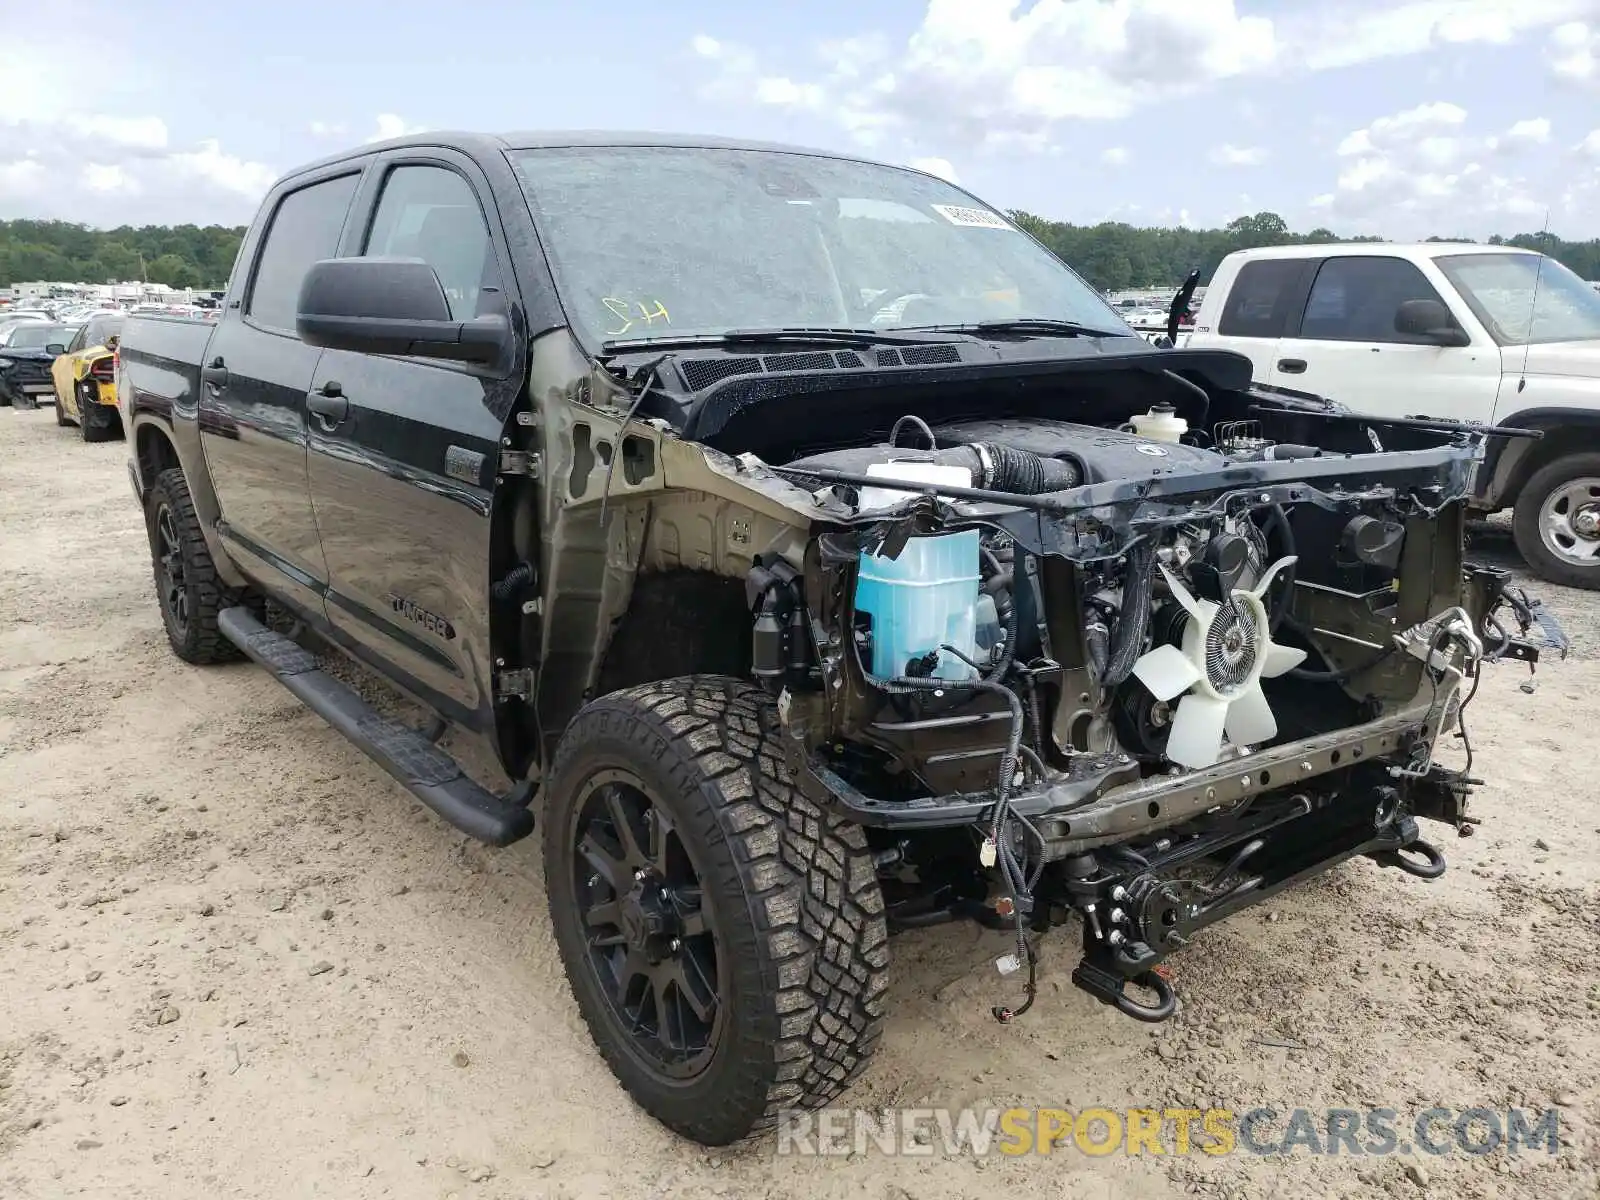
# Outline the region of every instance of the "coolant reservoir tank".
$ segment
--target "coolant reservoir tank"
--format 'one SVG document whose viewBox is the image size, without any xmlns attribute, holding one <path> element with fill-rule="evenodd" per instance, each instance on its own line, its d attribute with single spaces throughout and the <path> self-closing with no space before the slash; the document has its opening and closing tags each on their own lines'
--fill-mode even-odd
<svg viewBox="0 0 1600 1200">
<path fill-rule="evenodd" d="M 953 680 L 969 678 L 975 673 L 965 661 L 940 647 L 953 646 L 970 659 L 978 658 L 977 631 L 980 584 L 978 531 L 973 530 L 908 539 L 898 558 L 861 553 L 854 608 L 869 618 L 871 626 L 871 661 L 863 665 L 874 678 L 887 679 L 923 673 L 921 664 L 936 655 L 929 676 Z M 919 462 L 895 462 L 870 465 L 866 474 L 889 481 L 900 480 L 971 487 L 971 473 L 963 467 Z M 889 487 L 862 489 L 860 507 L 864 511 L 889 506 L 909 498 L 907 492 Z"/>
<path fill-rule="evenodd" d="M 1169 405 L 1155 405 L 1146 413 L 1132 417 L 1129 428 L 1137 435 L 1155 440 L 1177 443 L 1188 430 L 1187 422 L 1176 414 L 1176 409 Z"/>
</svg>

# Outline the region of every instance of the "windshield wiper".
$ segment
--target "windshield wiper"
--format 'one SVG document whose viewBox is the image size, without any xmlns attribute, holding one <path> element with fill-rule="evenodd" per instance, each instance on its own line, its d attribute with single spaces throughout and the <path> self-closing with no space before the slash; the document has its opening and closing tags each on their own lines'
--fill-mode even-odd
<svg viewBox="0 0 1600 1200">
<path fill-rule="evenodd" d="M 864 349 L 886 344 L 926 344 L 949 341 L 951 333 L 965 333 L 964 327 L 936 331 L 947 336 L 928 336 L 932 330 L 924 331 L 836 327 L 772 327 L 762 328 L 732 329 L 720 332 L 674 334 L 606 340 L 601 344 L 602 353 L 612 355 L 637 350 L 732 346 L 786 342 Z"/>
<path fill-rule="evenodd" d="M 947 331 L 980 335 L 1011 333 L 1071 337 L 1081 336 L 1098 337 L 1125 337 L 1138 335 L 1129 330 L 1108 330 L 1091 327 L 1075 321 L 1046 318 L 1012 318 L 989 320 L 963 324 L 913 327 L 925 331 Z"/>
</svg>

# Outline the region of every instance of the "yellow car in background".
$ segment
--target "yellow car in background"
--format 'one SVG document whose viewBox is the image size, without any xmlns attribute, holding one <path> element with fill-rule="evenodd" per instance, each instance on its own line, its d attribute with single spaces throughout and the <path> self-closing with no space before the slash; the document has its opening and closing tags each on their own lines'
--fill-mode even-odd
<svg viewBox="0 0 1600 1200">
<path fill-rule="evenodd" d="M 108 312 L 91 316 L 53 363 L 51 371 L 56 403 L 55 409 L 57 425 L 77 424 L 85 442 L 105 441 L 122 434 L 122 424 L 116 398 L 114 353 L 125 319 L 125 314 Z"/>
</svg>

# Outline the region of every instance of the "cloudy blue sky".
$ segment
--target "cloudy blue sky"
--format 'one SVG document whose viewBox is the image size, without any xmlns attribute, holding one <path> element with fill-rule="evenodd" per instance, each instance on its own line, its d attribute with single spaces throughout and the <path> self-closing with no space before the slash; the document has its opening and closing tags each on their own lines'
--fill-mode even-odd
<svg viewBox="0 0 1600 1200">
<path fill-rule="evenodd" d="M 1568 238 L 1600 236 L 1600 0 L 822 0 L 764 5 L 727 0 L 617 1 L 581 6 L 549 0 L 321 0 L 116 0 L 0 0 L 0 217 L 56 217 L 98 224 L 247 220 L 273 176 L 301 162 L 369 139 L 415 129 L 609 128 L 712 132 L 848 150 L 944 172 L 996 205 L 1079 222 L 1216 225 L 1242 213 L 1273 208 L 1296 226 L 1407 237 L 1436 233 L 1477 236 L 1550 227 Z"/>
</svg>

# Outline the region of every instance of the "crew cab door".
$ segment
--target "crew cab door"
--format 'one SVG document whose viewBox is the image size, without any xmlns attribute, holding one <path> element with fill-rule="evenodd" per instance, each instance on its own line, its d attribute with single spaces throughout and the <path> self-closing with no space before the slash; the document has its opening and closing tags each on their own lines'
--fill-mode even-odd
<svg viewBox="0 0 1600 1200">
<path fill-rule="evenodd" d="M 276 199 L 261 235 L 240 254 L 249 269 L 206 348 L 202 365 L 198 421 L 201 444 L 220 508 L 219 534 L 243 572 L 321 624 L 327 571 L 308 491 L 306 397 L 321 351 L 301 341 L 294 330 L 299 288 L 310 265 L 335 253 L 360 179 L 360 168 L 346 166 L 336 173 L 291 188 Z"/>
<path fill-rule="evenodd" d="M 1315 269 L 1315 261 L 1302 258 L 1261 258 L 1226 263 L 1209 289 L 1186 345 L 1190 348 L 1223 348 L 1245 355 L 1252 361 L 1253 382 L 1306 391 L 1297 374 L 1278 371 L 1279 341 L 1302 305 L 1308 281 Z"/>
<path fill-rule="evenodd" d="M 1452 289 L 1441 292 L 1415 263 L 1394 255 L 1330 256 L 1321 262 L 1299 318 L 1279 343 L 1274 367 L 1281 373 L 1294 369 L 1297 387 L 1373 415 L 1391 417 L 1426 416 L 1488 422 L 1492 417 L 1501 374 L 1500 351 L 1479 333 L 1470 335 L 1485 344 L 1442 346 L 1424 336 L 1397 331 L 1396 318 L 1401 304 L 1415 299 L 1443 303 L 1459 327 L 1477 329 L 1476 322 L 1464 321 Z"/>
<path fill-rule="evenodd" d="M 495 367 L 330 349 L 324 352 L 308 385 L 310 407 L 310 491 L 328 570 L 327 613 L 335 632 L 350 648 L 448 717 L 478 728 L 492 720 L 492 698 L 483 687 L 492 677 L 488 599 L 492 507 L 503 425 L 520 389 L 523 354 L 519 347 L 514 361 Z M 470 158 L 444 150 L 420 149 L 380 158 L 360 201 L 361 216 L 342 250 L 343 255 L 422 258 L 438 273 L 455 319 L 508 312 L 509 257 L 486 183 Z"/>
</svg>

